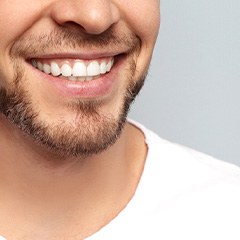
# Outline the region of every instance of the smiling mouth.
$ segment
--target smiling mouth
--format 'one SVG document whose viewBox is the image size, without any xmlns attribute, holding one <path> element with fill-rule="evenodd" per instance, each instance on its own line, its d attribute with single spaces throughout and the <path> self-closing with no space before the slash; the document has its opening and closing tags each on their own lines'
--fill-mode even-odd
<svg viewBox="0 0 240 240">
<path fill-rule="evenodd" d="M 70 81 L 75 81 L 82 82 L 94 80 L 107 74 L 110 72 L 114 64 L 116 56 L 114 57 L 109 57 L 97 59 L 88 60 L 80 59 L 43 59 L 45 58 L 39 59 L 30 59 L 30 63 L 33 67 L 46 74 L 54 76 L 54 77 L 66 79 Z"/>
</svg>

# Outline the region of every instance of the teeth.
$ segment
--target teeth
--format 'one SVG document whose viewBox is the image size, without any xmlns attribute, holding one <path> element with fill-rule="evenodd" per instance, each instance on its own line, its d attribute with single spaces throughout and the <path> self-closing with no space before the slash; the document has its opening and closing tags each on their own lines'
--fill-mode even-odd
<svg viewBox="0 0 240 240">
<path fill-rule="evenodd" d="M 50 74 L 56 77 L 58 76 L 62 78 L 67 79 L 71 81 L 89 81 L 98 78 L 101 74 L 105 74 L 110 71 L 112 67 L 114 62 L 113 58 L 107 62 L 104 60 L 100 62 L 96 60 L 90 61 L 87 66 L 87 64 L 82 60 L 76 60 L 74 63 L 73 67 L 72 67 L 66 62 L 60 67 L 57 62 L 53 61 L 49 64 L 40 62 L 41 61 L 32 60 L 31 63 L 34 67 L 47 74 Z"/>
<path fill-rule="evenodd" d="M 66 64 L 63 64 L 61 68 L 61 72 L 63 76 L 70 77 L 72 74 L 72 69 L 69 65 L 65 63 Z"/>
<path fill-rule="evenodd" d="M 43 72 L 47 73 L 45 74 L 50 74 L 51 73 L 51 69 L 50 65 L 47 64 L 43 64 Z"/>
<path fill-rule="evenodd" d="M 96 61 L 94 61 L 90 63 L 87 68 L 87 76 L 96 76 L 100 74 L 100 67 L 98 62 Z"/>
<path fill-rule="evenodd" d="M 69 76 L 71 77 L 66 78 L 72 81 L 76 81 L 77 79 L 77 77 Z"/>
<path fill-rule="evenodd" d="M 37 68 L 37 64 L 36 60 L 32 60 L 31 62 L 32 66 L 35 66 L 33 67 Z"/>
<path fill-rule="evenodd" d="M 110 61 L 109 61 L 106 67 L 107 68 L 107 72 L 111 72 L 110 71 L 113 65 L 113 60 L 112 60 Z"/>
<path fill-rule="evenodd" d="M 86 77 L 86 81 L 90 81 L 94 79 L 93 78 L 91 75 L 90 77 Z"/>
<path fill-rule="evenodd" d="M 84 63 L 79 61 L 74 64 L 72 72 L 73 76 L 79 77 L 83 77 L 87 76 L 87 69 Z"/>
<path fill-rule="evenodd" d="M 101 74 L 105 74 L 107 71 L 107 65 L 105 61 L 103 61 L 100 65 L 100 72 Z"/>
<path fill-rule="evenodd" d="M 61 70 L 58 65 L 57 63 L 53 62 L 51 64 L 51 74 L 54 76 L 59 76 L 61 74 Z"/>
<path fill-rule="evenodd" d="M 43 67 L 42 63 L 38 61 L 37 64 L 37 68 L 42 71 L 43 71 Z"/>
</svg>

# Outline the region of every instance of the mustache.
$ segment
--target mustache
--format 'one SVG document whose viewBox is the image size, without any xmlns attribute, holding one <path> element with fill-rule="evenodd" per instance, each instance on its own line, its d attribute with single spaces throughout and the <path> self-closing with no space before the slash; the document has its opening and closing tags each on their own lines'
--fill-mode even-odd
<svg viewBox="0 0 240 240">
<path fill-rule="evenodd" d="M 133 52 L 140 49 L 141 45 L 141 41 L 138 36 L 130 32 L 118 32 L 111 27 L 107 30 L 101 34 L 95 35 L 88 34 L 79 29 L 57 28 L 53 29 L 50 33 L 43 33 L 39 35 L 30 34 L 24 36 L 20 38 L 15 42 L 10 50 L 10 56 L 13 60 L 17 56 L 24 57 L 35 56 L 39 54 L 43 54 L 55 51 L 64 50 L 75 50 L 88 49 L 93 50 L 106 49 L 114 51 L 115 50 L 123 49 L 127 52 Z"/>
</svg>

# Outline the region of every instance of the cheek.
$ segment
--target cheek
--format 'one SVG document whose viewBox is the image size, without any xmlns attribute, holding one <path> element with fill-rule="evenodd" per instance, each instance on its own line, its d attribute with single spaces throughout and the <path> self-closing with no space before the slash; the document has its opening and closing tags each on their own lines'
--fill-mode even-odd
<svg viewBox="0 0 240 240">
<path fill-rule="evenodd" d="M 151 59 L 154 47 L 157 37 L 159 29 L 160 23 L 160 8 L 158 0 L 149 0 L 147 1 L 143 0 L 135 1 L 139 3 L 135 6 L 131 16 L 130 17 L 131 22 L 135 32 L 141 40 L 141 50 L 137 60 L 137 70 L 135 76 L 137 80 L 147 73 Z"/>
<path fill-rule="evenodd" d="M 35 22 L 39 16 L 41 9 L 41 1 L 24 0 L 18 1 L 20 0 L 0 0 L 0 60 L 0 86 L 4 86 L 6 82 L 12 81 L 14 73 L 13 69 L 13 65 L 9 57 L 9 53 L 12 46 L 16 40 L 30 28 Z"/>
<path fill-rule="evenodd" d="M 41 11 L 41 1 L 24 0 L 18 1 L 20 0 L 0 0 L 0 33 L 1 41 L 0 48 L 1 52 L 8 47 L 20 36 L 32 26 L 38 17 Z"/>
<path fill-rule="evenodd" d="M 138 78 L 145 74 L 149 66 L 153 50 L 157 37 L 159 29 L 160 21 L 160 0 L 121 0 L 122 6 L 122 11 L 125 15 L 123 16 L 127 19 L 128 25 L 134 33 L 140 38 L 141 42 L 141 50 L 137 60 L 137 69 L 135 77 Z M 131 9 L 131 11 L 128 10 Z"/>
<path fill-rule="evenodd" d="M 148 45 L 154 44 L 157 37 L 160 23 L 160 0 L 134 0 L 130 1 L 128 0 L 124 0 L 125 10 L 125 14 L 128 20 L 130 27 L 134 29 L 133 30 L 141 39 L 144 45 L 145 41 Z M 128 10 L 131 9 L 131 11 Z"/>
</svg>

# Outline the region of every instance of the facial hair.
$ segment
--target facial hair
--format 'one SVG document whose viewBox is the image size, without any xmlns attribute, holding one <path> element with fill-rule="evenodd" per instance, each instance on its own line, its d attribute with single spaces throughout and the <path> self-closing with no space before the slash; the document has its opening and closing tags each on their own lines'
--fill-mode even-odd
<svg viewBox="0 0 240 240">
<path fill-rule="evenodd" d="M 134 79 L 136 68 L 136 57 L 140 48 L 140 43 L 137 37 L 131 36 L 119 38 L 116 33 L 110 30 L 101 35 L 93 37 L 80 35 L 75 32 L 69 32 L 66 30 L 54 30 L 50 35 L 44 35 L 37 38 L 31 37 L 28 39 L 22 39 L 15 44 L 10 55 L 15 69 L 15 75 L 12 86 L 8 88 L 0 87 L 0 113 L 5 116 L 8 120 L 34 141 L 37 144 L 47 150 L 63 158 L 70 157 L 79 157 L 83 158 L 100 153 L 108 148 L 115 143 L 120 136 L 126 122 L 127 115 L 131 104 L 142 87 L 145 79 L 145 75 L 138 79 Z M 36 54 L 36 49 L 40 49 L 45 52 L 50 47 L 57 49 L 67 45 L 73 48 L 80 47 L 101 47 L 107 44 L 113 47 L 118 44 L 122 44 L 129 45 L 129 69 L 126 77 L 128 84 L 122 97 L 122 103 L 118 110 L 118 116 L 107 115 L 102 113 L 99 109 L 103 103 L 99 101 L 95 101 L 91 100 L 74 102 L 68 106 L 69 111 L 76 113 L 76 118 L 72 122 L 50 123 L 46 121 L 40 120 L 40 113 L 35 110 L 36 108 L 31 101 L 31 95 L 23 86 L 25 74 L 17 57 L 21 57 L 28 56 L 30 52 Z"/>
</svg>

